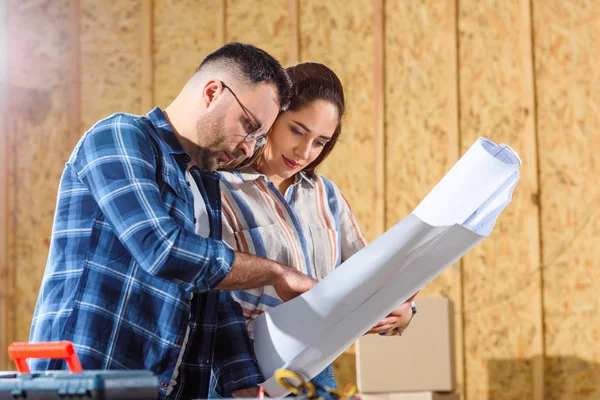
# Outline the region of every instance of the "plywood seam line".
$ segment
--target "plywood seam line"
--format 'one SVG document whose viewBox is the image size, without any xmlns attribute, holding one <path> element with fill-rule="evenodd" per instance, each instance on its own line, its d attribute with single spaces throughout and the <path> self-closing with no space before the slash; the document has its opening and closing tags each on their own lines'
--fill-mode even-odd
<svg viewBox="0 0 600 400">
<path fill-rule="evenodd" d="M 534 25 L 534 7 L 533 0 L 527 0 L 529 5 L 529 16 L 531 59 L 531 71 L 533 90 L 533 116 L 534 144 L 536 160 L 537 198 L 538 224 L 539 275 L 540 301 L 541 312 L 539 316 L 541 342 L 541 346 L 538 363 L 534 363 L 534 368 L 538 367 L 539 380 L 535 380 L 536 375 L 534 370 L 534 387 L 533 391 L 534 399 L 543 399 L 545 392 L 545 362 L 546 354 L 544 302 L 544 261 L 542 220 L 541 171 L 539 148 L 538 109 L 536 75 L 535 30 Z"/>
<path fill-rule="evenodd" d="M 460 353 L 460 370 L 456 372 L 460 373 L 461 391 L 464 400 L 467 398 L 466 363 L 466 350 L 464 332 L 465 334 L 464 303 L 464 273 L 463 275 L 464 261 L 461 259 L 457 261 L 456 279 L 458 296 L 457 297 L 459 314 L 458 319 L 459 324 L 455 323 L 455 327 L 458 326 L 458 332 L 454 332 L 460 339 L 460 348 L 456 350 Z M 459 10 L 460 0 L 454 0 L 454 11 L 453 15 L 454 21 L 455 45 L 455 58 L 454 62 L 455 68 L 455 88 L 454 99 L 456 106 L 456 118 L 455 122 L 456 136 L 456 160 L 460 159 L 461 127 L 460 86 L 460 49 Z"/>
<path fill-rule="evenodd" d="M 373 126 L 375 141 L 375 169 L 376 185 L 375 189 L 376 213 L 378 220 L 375 230 L 377 235 L 381 235 L 386 229 L 387 214 L 386 197 L 386 192 L 385 127 L 385 45 L 384 37 L 385 33 L 384 8 L 384 0 L 373 0 L 373 80 L 374 84 L 373 91 L 373 106 L 374 122 Z"/>
</svg>

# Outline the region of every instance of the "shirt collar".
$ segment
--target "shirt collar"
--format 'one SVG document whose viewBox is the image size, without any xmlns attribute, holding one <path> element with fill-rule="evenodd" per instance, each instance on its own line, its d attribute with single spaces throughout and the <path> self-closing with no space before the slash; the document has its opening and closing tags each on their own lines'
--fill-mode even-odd
<svg viewBox="0 0 600 400">
<path fill-rule="evenodd" d="M 190 157 L 183 149 L 171 125 L 163 112 L 159 107 L 156 107 L 148 113 L 147 116 L 154 126 L 159 136 L 170 148 L 170 153 L 175 155 L 186 156 Z"/>
<path fill-rule="evenodd" d="M 234 174 L 245 182 L 250 182 L 255 181 L 261 179 L 265 181 L 269 181 L 265 175 L 260 173 L 251 167 L 247 167 L 233 172 Z M 294 186 L 305 182 L 314 188 L 314 180 L 310 176 L 305 173 L 301 171 L 302 172 L 297 173 L 295 182 L 290 186 Z"/>
</svg>

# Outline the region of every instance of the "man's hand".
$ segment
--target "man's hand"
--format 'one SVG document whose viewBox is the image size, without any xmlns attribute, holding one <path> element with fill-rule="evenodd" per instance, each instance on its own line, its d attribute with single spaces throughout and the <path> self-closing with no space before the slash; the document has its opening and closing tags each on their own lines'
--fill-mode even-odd
<svg viewBox="0 0 600 400">
<path fill-rule="evenodd" d="M 397 329 L 401 332 L 411 320 L 412 316 L 412 311 L 411 304 L 417 293 L 393 311 L 385 318 L 377 324 L 365 334 L 372 334 L 387 333 Z"/>
<path fill-rule="evenodd" d="M 214 289 L 222 290 L 259 288 L 265 286 L 273 286 L 281 300 L 285 302 L 305 292 L 313 287 L 318 281 L 290 267 L 284 266 L 274 261 L 243 253 L 235 252 L 235 260 L 229 273 L 225 277 Z"/>
<path fill-rule="evenodd" d="M 260 387 L 256 386 L 254 387 L 246 388 L 237 390 L 232 392 L 232 397 L 237 398 L 258 398 L 259 388 Z"/>
<path fill-rule="evenodd" d="M 284 267 L 280 281 L 273 286 L 280 299 L 284 302 L 288 301 L 309 290 L 318 282 L 316 280 L 290 267 Z"/>
</svg>

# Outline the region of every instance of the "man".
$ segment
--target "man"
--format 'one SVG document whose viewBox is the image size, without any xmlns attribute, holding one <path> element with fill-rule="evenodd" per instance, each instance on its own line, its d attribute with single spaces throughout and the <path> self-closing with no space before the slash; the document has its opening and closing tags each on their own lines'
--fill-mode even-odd
<svg viewBox="0 0 600 400">
<path fill-rule="evenodd" d="M 226 292 L 210 289 L 242 289 L 273 285 L 283 299 L 289 299 L 311 288 L 315 282 L 309 277 L 269 260 L 234 252 L 221 242 L 220 192 L 217 173 L 210 171 L 230 159 L 252 156 L 256 140 L 262 138 L 271 127 L 280 109 L 286 108 L 290 89 L 290 81 L 279 63 L 265 52 L 250 45 L 231 43 L 208 55 L 175 100 L 163 111 L 157 108 L 142 117 L 125 114 L 115 114 L 95 124 L 80 140 L 67 163 L 61 179 L 49 256 L 32 323 L 30 338 L 32 342 L 66 340 L 72 341 L 85 369 L 150 369 L 160 378 L 160 398 L 207 398 L 211 367 L 219 379 L 223 396 L 248 395 L 262 379 L 253 354 L 239 307 Z M 31 363 L 34 370 L 65 369 L 62 360 L 36 360 Z M 192 190 L 198 190 L 204 203 L 194 206 Z"/>
</svg>

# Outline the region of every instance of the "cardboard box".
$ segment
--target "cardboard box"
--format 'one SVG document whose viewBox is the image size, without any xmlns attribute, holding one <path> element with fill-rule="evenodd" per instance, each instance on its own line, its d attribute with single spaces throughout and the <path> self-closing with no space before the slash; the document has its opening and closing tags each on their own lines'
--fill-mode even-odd
<svg viewBox="0 0 600 400">
<path fill-rule="evenodd" d="M 452 392 L 456 390 L 454 339 L 454 313 L 451 301 L 444 297 L 416 297 L 418 312 L 402 336 L 384 337 L 377 335 L 366 335 L 357 342 L 356 351 L 357 382 L 360 393 L 381 393 L 429 391 L 434 392 Z"/>
<path fill-rule="evenodd" d="M 362 400 L 460 400 L 460 395 L 456 393 L 447 393 L 425 392 L 406 392 L 402 393 L 393 393 L 371 394 L 366 394 L 361 393 L 357 396 Z"/>
</svg>

